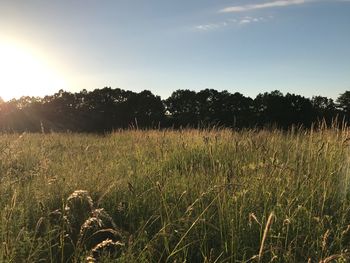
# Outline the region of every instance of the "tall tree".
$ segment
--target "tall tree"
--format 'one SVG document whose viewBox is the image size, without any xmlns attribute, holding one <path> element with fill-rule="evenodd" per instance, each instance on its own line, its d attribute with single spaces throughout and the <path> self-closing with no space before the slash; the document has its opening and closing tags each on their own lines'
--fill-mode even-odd
<svg viewBox="0 0 350 263">
<path fill-rule="evenodd" d="M 337 104 L 338 108 L 348 115 L 350 114 L 350 91 L 346 91 L 340 95 L 337 99 Z"/>
<path fill-rule="evenodd" d="M 176 127 L 183 126 L 198 126 L 198 108 L 196 96 L 196 92 L 188 90 L 178 90 L 173 92 L 171 96 L 166 100 L 165 99 L 166 109 L 168 114 L 168 118 L 170 118 L 170 122 Z"/>
</svg>

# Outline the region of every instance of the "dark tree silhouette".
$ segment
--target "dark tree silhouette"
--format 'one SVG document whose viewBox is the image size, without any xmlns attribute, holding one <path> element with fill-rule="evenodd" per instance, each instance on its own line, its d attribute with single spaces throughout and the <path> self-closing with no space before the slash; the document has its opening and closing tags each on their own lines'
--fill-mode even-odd
<svg viewBox="0 0 350 263">
<path fill-rule="evenodd" d="M 337 102 L 339 109 L 343 111 L 344 113 L 349 114 L 350 112 L 350 91 L 346 91 L 338 97 Z"/>
<path fill-rule="evenodd" d="M 280 91 L 277 90 L 269 93 L 258 94 L 254 101 L 254 105 L 257 121 L 257 125 L 262 126 L 269 124 L 275 125 L 278 124 L 284 126 L 286 121 L 285 117 L 289 111 L 288 106 L 285 99 L 283 95 Z"/>
<path fill-rule="evenodd" d="M 173 92 L 171 96 L 165 101 L 166 109 L 169 114 L 168 117 L 171 120 L 167 120 L 176 127 L 185 126 L 194 126 L 198 125 L 198 107 L 196 97 L 196 92 L 188 90 L 178 90 Z"/>
<path fill-rule="evenodd" d="M 54 94 L 43 98 L 33 97 L 24 97 L 6 102 L 0 99 L 0 131 L 7 132 L 45 132 L 54 131 L 93 132 L 100 133 L 109 132 L 118 129 L 126 129 L 131 127 L 143 129 L 165 127 L 210 127 L 215 126 L 235 128 L 264 127 L 272 126 L 286 129 L 294 125 L 301 125 L 306 128 L 315 122 L 325 122 L 330 125 L 334 119 L 350 121 L 350 90 L 340 95 L 336 102 L 329 98 L 318 96 L 309 99 L 302 96 L 288 93 L 284 95 L 278 90 L 257 95 L 254 100 L 237 92 L 232 94 L 227 91 L 219 91 L 212 89 L 207 89 L 197 92 L 189 90 L 177 90 L 168 98 L 162 101 L 160 97 L 147 90 L 138 93 L 109 87 L 91 91 L 83 90 L 77 93 L 73 93 L 60 90 Z"/>
<path fill-rule="evenodd" d="M 165 110 L 161 98 L 158 96 L 154 96 L 150 91 L 146 90 L 139 93 L 132 93 L 128 100 L 127 104 L 129 111 L 129 120 L 135 119 L 135 125 L 142 127 L 159 127 L 160 123 L 164 122 L 164 114 Z"/>
<path fill-rule="evenodd" d="M 340 114 L 341 113 L 337 110 L 336 105 L 333 100 L 326 97 L 318 96 L 314 96 L 311 101 L 313 107 L 314 113 L 314 118 L 315 118 L 319 121 L 326 121 L 327 124 L 331 124 L 333 118 L 334 118 Z"/>
<path fill-rule="evenodd" d="M 287 111 L 285 116 L 287 119 L 285 122 L 285 126 L 283 127 L 289 127 L 292 125 L 303 125 L 307 127 L 310 127 L 314 119 L 313 108 L 311 101 L 303 96 L 287 93 L 285 97 Z"/>
</svg>

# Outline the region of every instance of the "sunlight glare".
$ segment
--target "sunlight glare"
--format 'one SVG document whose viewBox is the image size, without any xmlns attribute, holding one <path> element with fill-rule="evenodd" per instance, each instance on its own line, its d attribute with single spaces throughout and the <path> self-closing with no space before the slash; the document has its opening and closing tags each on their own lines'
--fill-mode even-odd
<svg viewBox="0 0 350 263">
<path fill-rule="evenodd" d="M 9 44 L 0 42 L 0 98 L 4 99 L 5 101 L 14 98 L 18 98 L 22 96 L 39 96 L 52 95 L 60 89 L 65 89 L 65 80 L 57 74 L 47 63 L 37 55 L 30 51 L 13 43 Z"/>
</svg>

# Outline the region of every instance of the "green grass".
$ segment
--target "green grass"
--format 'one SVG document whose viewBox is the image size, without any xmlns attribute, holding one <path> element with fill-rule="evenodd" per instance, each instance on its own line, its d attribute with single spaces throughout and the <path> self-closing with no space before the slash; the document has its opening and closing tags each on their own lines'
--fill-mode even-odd
<svg viewBox="0 0 350 263">
<path fill-rule="evenodd" d="M 124 245 L 118 255 L 101 257 L 101 262 L 319 262 L 345 262 L 349 261 L 350 233 L 350 183 L 348 130 L 325 129 L 317 131 L 251 131 L 233 132 L 229 130 L 139 131 L 124 131 L 105 136 L 70 134 L 0 134 L 0 262 L 82 262 L 89 254 L 87 245 L 70 236 L 64 208 L 71 193 L 77 190 L 87 190 L 96 207 L 105 209 L 123 233 Z M 54 223 L 51 219 L 52 212 L 59 208 L 61 212 Z"/>
</svg>

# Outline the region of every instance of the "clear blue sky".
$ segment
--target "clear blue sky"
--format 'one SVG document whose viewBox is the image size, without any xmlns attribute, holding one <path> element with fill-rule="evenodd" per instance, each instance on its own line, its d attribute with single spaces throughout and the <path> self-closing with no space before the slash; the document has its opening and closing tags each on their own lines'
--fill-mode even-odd
<svg viewBox="0 0 350 263">
<path fill-rule="evenodd" d="M 164 98 L 170 95 L 175 89 L 187 89 L 200 90 L 206 88 L 236 92 L 255 97 L 258 93 L 278 89 L 285 93 L 290 92 L 307 96 L 322 95 L 335 98 L 341 93 L 350 89 L 350 0 L 176 0 L 172 1 L 160 0 L 58 0 L 0 0 L 0 41 L 5 38 L 40 51 L 65 78 L 66 84 L 62 88 L 70 91 L 89 90 L 106 86 L 137 91 L 148 89 Z M 25 93 L 31 94 L 31 88 L 27 87 Z"/>
</svg>

